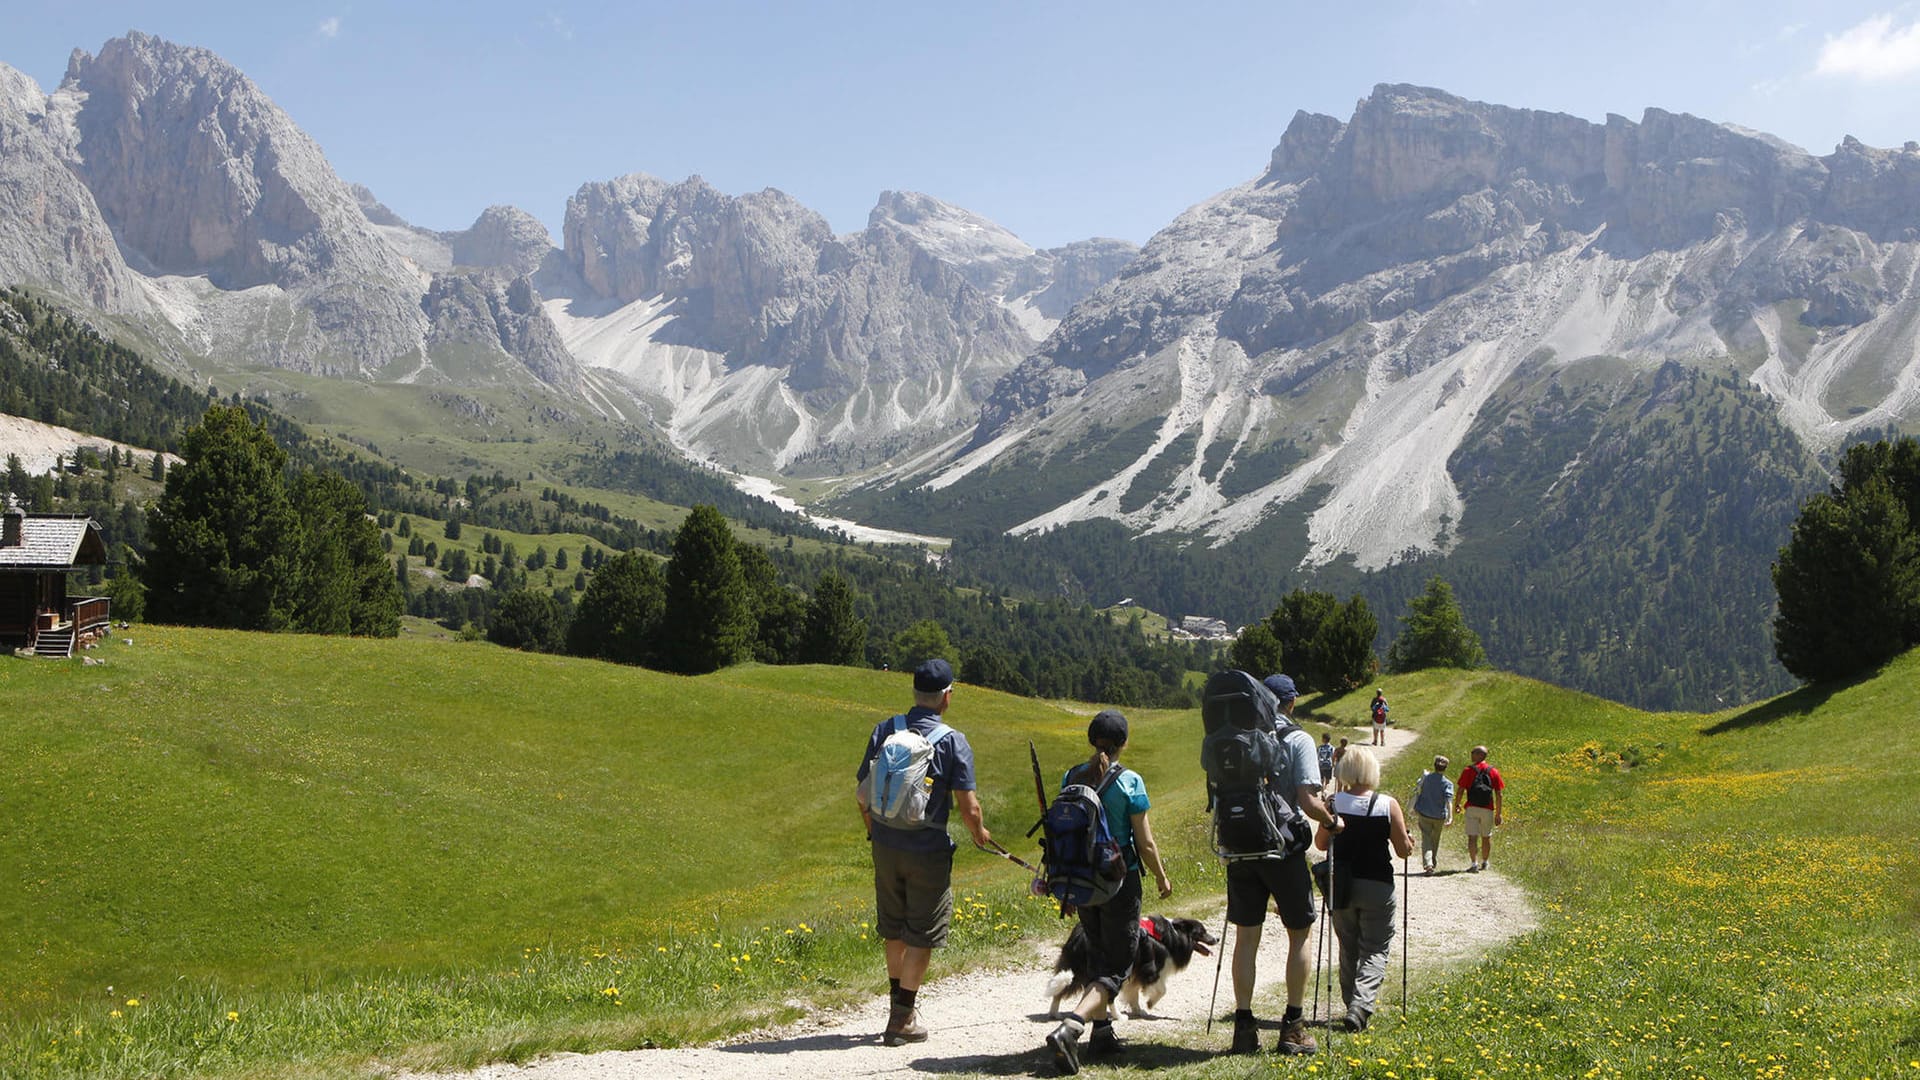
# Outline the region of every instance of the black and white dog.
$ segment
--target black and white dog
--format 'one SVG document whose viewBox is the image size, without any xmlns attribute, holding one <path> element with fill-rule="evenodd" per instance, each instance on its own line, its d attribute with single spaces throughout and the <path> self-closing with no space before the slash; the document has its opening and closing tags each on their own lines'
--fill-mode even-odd
<svg viewBox="0 0 1920 1080">
<path fill-rule="evenodd" d="M 1167 974 L 1184 969 L 1195 954 L 1208 957 L 1219 939 L 1200 922 L 1192 919 L 1170 919 L 1160 916 L 1144 916 L 1140 919 L 1141 931 L 1137 937 L 1131 973 L 1121 988 L 1120 1003 L 1125 1003 L 1129 1016 L 1146 1016 L 1164 994 Z M 1084 929 L 1076 924 L 1062 948 L 1047 989 L 1052 998 L 1050 1017 L 1059 1017 L 1061 1001 L 1070 995 L 1078 996 L 1094 979 L 1094 960 Z"/>
</svg>

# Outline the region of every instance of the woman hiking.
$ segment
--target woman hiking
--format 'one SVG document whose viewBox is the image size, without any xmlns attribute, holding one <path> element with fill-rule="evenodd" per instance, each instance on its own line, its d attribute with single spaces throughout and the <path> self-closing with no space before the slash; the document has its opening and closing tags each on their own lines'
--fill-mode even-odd
<svg viewBox="0 0 1920 1080">
<path fill-rule="evenodd" d="M 1397 909 L 1392 864 L 1393 853 L 1407 859 L 1415 849 L 1400 804 L 1391 796 L 1378 793 L 1379 763 L 1366 747 L 1351 747 L 1336 768 L 1341 787 L 1331 807 L 1343 820 L 1344 828 L 1334 837 L 1322 826 L 1315 838 L 1316 849 L 1331 852 L 1331 896 L 1328 900 L 1330 919 L 1339 944 L 1341 989 L 1348 1012 L 1337 1024 L 1342 1030 L 1357 1031 L 1366 1029 L 1387 971 Z"/>
<path fill-rule="evenodd" d="M 1128 871 L 1120 889 L 1105 903 L 1078 907 L 1078 916 L 1096 960 L 1096 978 L 1046 1041 L 1061 1075 L 1077 1074 L 1080 1061 L 1079 1037 L 1091 1022 L 1092 1031 L 1087 1050 L 1094 1055 L 1112 1055 L 1123 1049 L 1112 1028 L 1111 1007 L 1131 969 L 1140 925 L 1143 865 L 1153 873 L 1160 898 L 1172 896 L 1172 886 L 1162 864 L 1148 820 L 1149 799 L 1143 778 L 1123 766 L 1103 788 L 1100 783 L 1116 765 L 1128 739 L 1128 724 L 1121 712 L 1105 709 L 1093 717 L 1086 737 L 1095 751 L 1086 762 L 1070 770 L 1062 780 L 1062 788 L 1077 782 L 1098 788 L 1109 833 L 1122 849 Z"/>
</svg>

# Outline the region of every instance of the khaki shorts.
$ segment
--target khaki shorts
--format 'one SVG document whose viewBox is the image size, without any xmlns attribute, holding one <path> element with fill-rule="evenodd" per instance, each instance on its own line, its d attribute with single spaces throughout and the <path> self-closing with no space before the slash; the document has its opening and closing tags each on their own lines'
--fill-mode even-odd
<svg viewBox="0 0 1920 1080">
<path fill-rule="evenodd" d="M 909 852 L 873 843 L 871 847 L 873 855 L 878 932 L 884 940 L 900 940 L 910 947 L 939 948 L 945 944 L 952 913 L 951 871 L 953 852 Z"/>
<path fill-rule="evenodd" d="M 1489 807 L 1466 807 L 1462 816 L 1466 837 L 1491 837 L 1494 832 L 1494 810 Z"/>
</svg>

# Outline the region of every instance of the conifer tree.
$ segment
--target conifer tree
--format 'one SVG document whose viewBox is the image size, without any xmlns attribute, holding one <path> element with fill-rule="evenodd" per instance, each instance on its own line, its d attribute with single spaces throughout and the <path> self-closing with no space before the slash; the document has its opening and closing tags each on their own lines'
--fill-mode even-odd
<svg viewBox="0 0 1920 1080">
<path fill-rule="evenodd" d="M 694 507 L 675 535 L 672 558 L 666 572 L 668 633 L 662 659 L 670 669 L 692 674 L 706 673 L 750 658 L 755 638 L 752 604 L 729 525 L 715 506 L 704 504 Z"/>
<path fill-rule="evenodd" d="M 1288 675 L 1294 679 L 1300 691 L 1307 692 L 1329 689 L 1332 684 L 1326 675 L 1314 650 L 1315 638 L 1340 605 L 1332 594 L 1295 589 L 1284 596 L 1266 623 L 1278 643 Z"/>
<path fill-rule="evenodd" d="M 1231 647 L 1230 656 L 1234 667 L 1260 678 L 1283 671 L 1284 654 L 1280 643 L 1266 622 L 1259 621 L 1245 627 Z"/>
<path fill-rule="evenodd" d="M 606 562 L 586 584 L 569 629 L 567 651 L 572 655 L 598 658 L 634 665 L 650 665 L 658 662 L 657 640 L 666 606 L 666 582 L 652 557 L 629 551 Z"/>
<path fill-rule="evenodd" d="M 854 593 L 846 579 L 837 573 L 827 572 L 820 577 L 808 602 L 798 648 L 799 662 L 844 665 L 857 665 L 863 662 L 868 631 L 867 623 L 856 614 Z"/>
<path fill-rule="evenodd" d="M 1387 667 L 1390 671 L 1404 672 L 1436 667 L 1457 668 L 1477 668 L 1486 666 L 1487 660 L 1480 638 L 1468 625 L 1448 583 L 1436 575 L 1430 578 L 1422 595 L 1412 599 L 1402 632 L 1394 641 L 1388 652 Z"/>
<path fill-rule="evenodd" d="M 1309 648 L 1319 681 L 1315 688 L 1320 690 L 1349 689 L 1370 681 L 1378 669 L 1378 662 L 1372 647 L 1378 633 L 1378 623 L 1364 598 L 1356 594 L 1345 604 L 1337 606 L 1322 623 L 1312 640 Z"/>
</svg>

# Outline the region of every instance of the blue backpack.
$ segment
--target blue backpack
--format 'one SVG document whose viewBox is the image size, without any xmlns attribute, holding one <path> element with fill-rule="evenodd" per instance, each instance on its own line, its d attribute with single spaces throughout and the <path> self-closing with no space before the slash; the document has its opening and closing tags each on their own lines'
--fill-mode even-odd
<svg viewBox="0 0 1920 1080">
<path fill-rule="evenodd" d="M 1097 784 L 1067 783 L 1046 811 L 1037 827 L 1043 831 L 1042 864 L 1047 893 L 1060 903 L 1063 915 L 1075 908 L 1097 906 L 1114 898 L 1124 882 L 1127 871 L 1124 853 L 1111 834 L 1102 802 L 1103 791 L 1123 772 L 1123 766 L 1115 762 Z"/>
</svg>

